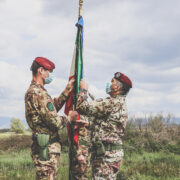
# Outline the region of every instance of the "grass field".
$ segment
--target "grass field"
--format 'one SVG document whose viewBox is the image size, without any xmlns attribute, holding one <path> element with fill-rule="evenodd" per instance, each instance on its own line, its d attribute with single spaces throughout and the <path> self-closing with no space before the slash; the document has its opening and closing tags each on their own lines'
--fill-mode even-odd
<svg viewBox="0 0 180 180">
<path fill-rule="evenodd" d="M 35 171 L 30 155 L 30 150 L 28 149 L 17 152 L 10 152 L 12 153 L 6 152 L 1 152 L 0 157 L 0 179 L 3 180 L 35 180 Z M 59 169 L 59 180 L 64 180 L 68 179 L 68 155 L 67 153 L 65 154 L 61 154 L 61 157 L 60 161 L 61 163 Z"/>
<path fill-rule="evenodd" d="M 155 180 L 153 179 L 162 180 L 180 180 L 180 156 L 172 153 L 161 152 L 151 153 L 144 152 L 140 154 L 136 153 L 126 154 L 124 158 L 123 165 L 120 173 L 118 177 L 119 180 Z M 30 155 L 30 149 L 20 151 L 16 152 L 1 152 L 0 157 L 0 180 L 35 180 L 35 172 L 32 161 Z M 68 180 L 68 153 L 62 153 L 61 155 L 58 180 Z"/>
<path fill-rule="evenodd" d="M 131 120 L 127 123 L 125 136 L 123 137 L 124 147 L 125 154 L 122 167 L 117 179 L 120 180 L 180 180 L 180 125 L 163 123 L 162 117 L 158 115 L 150 119 L 148 123 L 142 126 L 141 124 L 134 124 Z M 29 132 L 22 135 L 6 132 L 8 133 L 0 133 L 0 180 L 35 180 L 35 171 L 30 155 L 30 147 L 32 142 L 31 137 Z M 58 180 L 68 180 L 68 167 L 69 169 L 68 160 L 68 146 L 67 135 L 65 131 L 60 135 L 63 145 L 62 152 L 60 160 L 59 173 Z M 139 121 L 133 121 L 137 123 Z"/>
<path fill-rule="evenodd" d="M 4 133 L 0 133 L 0 139 L 8 138 L 12 136 L 15 136 L 16 134 L 12 132 L 6 132 Z M 26 131 L 24 134 L 18 134 L 18 136 L 20 135 L 24 135 L 22 136 L 27 135 L 31 135 L 31 132 Z"/>
</svg>

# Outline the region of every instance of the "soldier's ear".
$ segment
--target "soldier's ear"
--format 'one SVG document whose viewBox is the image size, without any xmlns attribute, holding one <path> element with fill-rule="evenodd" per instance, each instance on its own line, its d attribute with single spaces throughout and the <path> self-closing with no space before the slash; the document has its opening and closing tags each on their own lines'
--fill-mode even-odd
<svg viewBox="0 0 180 180">
<path fill-rule="evenodd" d="M 117 86 L 117 90 L 118 92 L 121 88 L 121 85 Z"/>
<path fill-rule="evenodd" d="M 44 69 L 41 67 L 39 67 L 37 71 L 39 74 L 43 74 L 42 73 Z"/>
<path fill-rule="evenodd" d="M 119 91 L 123 85 L 122 83 L 117 83 L 117 90 Z"/>
</svg>

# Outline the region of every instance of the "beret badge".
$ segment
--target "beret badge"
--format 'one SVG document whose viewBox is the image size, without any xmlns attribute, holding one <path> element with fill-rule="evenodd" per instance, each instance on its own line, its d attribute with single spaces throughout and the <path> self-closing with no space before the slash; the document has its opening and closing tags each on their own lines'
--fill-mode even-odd
<svg viewBox="0 0 180 180">
<path fill-rule="evenodd" d="M 119 72 L 115 74 L 115 77 L 118 78 L 121 76 L 121 73 Z"/>
</svg>

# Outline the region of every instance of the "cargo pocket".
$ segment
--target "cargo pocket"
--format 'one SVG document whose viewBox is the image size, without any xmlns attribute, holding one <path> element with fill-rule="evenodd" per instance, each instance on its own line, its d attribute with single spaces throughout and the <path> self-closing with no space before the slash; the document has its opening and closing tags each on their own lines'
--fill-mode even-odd
<svg viewBox="0 0 180 180">
<path fill-rule="evenodd" d="M 48 151 L 49 140 L 50 136 L 46 134 L 38 134 L 37 137 L 37 139 L 39 151 L 40 160 L 42 161 L 46 161 L 49 160 Z"/>
</svg>

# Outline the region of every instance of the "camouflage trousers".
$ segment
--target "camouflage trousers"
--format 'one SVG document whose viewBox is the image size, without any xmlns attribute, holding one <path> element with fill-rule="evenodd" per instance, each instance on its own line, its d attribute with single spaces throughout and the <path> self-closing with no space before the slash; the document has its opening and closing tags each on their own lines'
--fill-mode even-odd
<svg viewBox="0 0 180 180">
<path fill-rule="evenodd" d="M 72 164 L 71 171 L 70 170 L 71 176 L 71 178 L 74 180 L 88 180 L 88 176 L 90 169 L 90 158 L 88 150 L 89 150 L 88 146 L 84 145 L 79 145 L 78 148 L 76 147 L 73 148 L 72 154 L 69 154 L 69 158 L 73 158 L 69 160 L 73 163 Z M 68 152 L 71 153 L 71 151 Z"/>
<path fill-rule="evenodd" d="M 37 143 L 33 143 L 31 147 L 31 155 L 34 165 L 36 169 L 36 180 L 57 180 L 58 170 L 59 165 L 60 153 L 49 153 L 49 160 L 45 161 L 41 161 L 38 152 L 38 147 Z M 60 145 L 59 142 L 58 144 Z"/>
<path fill-rule="evenodd" d="M 108 151 L 105 151 L 105 154 L 100 156 L 97 156 L 95 151 L 92 151 L 92 172 L 93 180 L 116 180 L 117 176 L 118 173 L 122 164 L 123 156 L 124 154 L 122 149 L 118 150 Z"/>
</svg>

